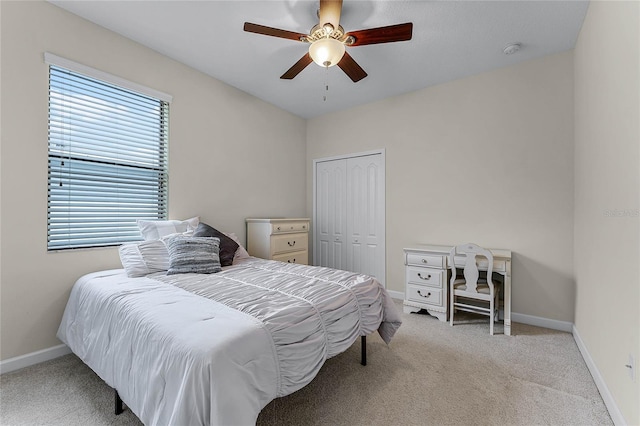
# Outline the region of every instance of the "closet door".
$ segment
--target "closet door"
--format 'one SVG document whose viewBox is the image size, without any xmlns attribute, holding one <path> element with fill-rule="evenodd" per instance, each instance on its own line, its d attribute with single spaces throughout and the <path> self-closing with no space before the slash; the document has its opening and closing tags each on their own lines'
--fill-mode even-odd
<svg viewBox="0 0 640 426">
<path fill-rule="evenodd" d="M 384 236 L 384 173 L 381 162 L 381 155 L 370 155 L 347 159 L 347 207 L 346 211 L 347 221 L 347 257 L 346 261 L 348 270 L 374 276 L 384 283 L 385 261 Z"/>
<path fill-rule="evenodd" d="M 315 178 L 314 223 L 314 248 L 315 264 L 375 276 L 383 285 L 385 278 L 385 213 L 384 162 L 382 154 L 370 154 L 316 162 Z"/>
<path fill-rule="evenodd" d="M 347 161 L 343 159 L 323 162 L 318 162 L 316 166 L 316 223 L 314 224 L 316 239 L 314 243 L 314 248 L 316 255 L 316 265 L 325 266 L 337 269 L 348 270 L 346 263 L 345 237 L 346 231 L 346 167 Z"/>
</svg>

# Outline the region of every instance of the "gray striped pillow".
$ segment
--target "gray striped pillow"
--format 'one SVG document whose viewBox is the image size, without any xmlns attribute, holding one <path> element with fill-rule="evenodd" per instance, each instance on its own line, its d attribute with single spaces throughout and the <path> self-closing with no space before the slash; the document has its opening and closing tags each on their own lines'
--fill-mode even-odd
<svg viewBox="0 0 640 426">
<path fill-rule="evenodd" d="M 194 237 L 182 235 L 177 235 L 172 237 L 167 238 L 165 242 L 169 255 L 170 266 L 167 275 L 186 273 L 193 273 L 206 274 L 215 273 L 221 271 L 221 267 L 219 255 L 219 248 L 220 242 L 219 238 L 211 237 Z"/>
</svg>

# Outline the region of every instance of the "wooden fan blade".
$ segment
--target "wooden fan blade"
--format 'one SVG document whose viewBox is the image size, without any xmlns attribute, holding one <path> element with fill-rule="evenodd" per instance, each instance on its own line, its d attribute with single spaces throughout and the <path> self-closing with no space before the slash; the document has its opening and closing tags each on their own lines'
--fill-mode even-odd
<svg viewBox="0 0 640 426">
<path fill-rule="evenodd" d="M 296 76 L 313 61 L 308 52 L 298 61 L 288 70 L 279 78 L 283 79 L 292 79 Z"/>
<path fill-rule="evenodd" d="M 375 44 L 410 40 L 412 37 L 412 30 L 413 24 L 410 22 L 401 24 L 362 30 L 350 32 L 345 35 L 348 37 L 350 36 L 355 38 L 355 41 L 348 46 L 355 46 Z"/>
<path fill-rule="evenodd" d="M 282 38 L 299 41 L 304 41 L 302 40 L 307 38 L 307 34 L 298 33 L 280 29 L 264 26 L 262 25 L 245 22 L 244 27 L 244 31 L 254 33 L 270 36 Z"/>
<path fill-rule="evenodd" d="M 338 28 L 340 20 L 342 5 L 342 0 L 320 0 L 319 17 L 319 24 L 322 26 L 327 23 L 329 23 L 336 29 Z"/>
<path fill-rule="evenodd" d="M 354 83 L 359 81 L 367 76 L 367 74 L 347 52 L 345 52 L 344 55 L 337 65 L 351 78 Z"/>
</svg>

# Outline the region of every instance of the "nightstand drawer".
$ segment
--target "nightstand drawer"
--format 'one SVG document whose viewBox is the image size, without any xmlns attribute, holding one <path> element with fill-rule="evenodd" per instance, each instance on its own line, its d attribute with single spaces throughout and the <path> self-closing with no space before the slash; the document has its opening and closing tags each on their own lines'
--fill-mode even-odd
<svg viewBox="0 0 640 426">
<path fill-rule="evenodd" d="M 423 266 L 435 268 L 445 268 L 445 264 L 446 256 L 437 256 L 429 255 L 414 253 L 407 253 L 407 265 L 419 266 Z"/>
<path fill-rule="evenodd" d="M 273 255 L 295 251 L 308 250 L 308 233 L 298 233 L 296 234 L 292 234 L 274 235 L 271 239 L 272 256 Z"/>
<path fill-rule="evenodd" d="M 308 253 L 305 249 L 305 251 L 294 252 L 273 256 L 273 260 L 290 263 L 303 264 L 308 264 Z"/>
<path fill-rule="evenodd" d="M 281 223 L 276 223 L 272 224 L 272 234 L 285 233 L 304 232 L 308 232 L 308 222 L 283 222 Z"/>
<path fill-rule="evenodd" d="M 407 278 L 406 276 L 407 282 L 422 285 L 427 285 L 436 287 L 441 288 L 444 283 L 446 271 L 434 269 L 411 266 L 406 269 Z"/>
<path fill-rule="evenodd" d="M 423 303 L 436 306 L 444 306 L 443 301 L 443 292 L 439 289 L 431 287 L 417 285 L 407 284 L 406 289 L 407 293 L 406 298 L 411 301 L 416 302 Z"/>
</svg>

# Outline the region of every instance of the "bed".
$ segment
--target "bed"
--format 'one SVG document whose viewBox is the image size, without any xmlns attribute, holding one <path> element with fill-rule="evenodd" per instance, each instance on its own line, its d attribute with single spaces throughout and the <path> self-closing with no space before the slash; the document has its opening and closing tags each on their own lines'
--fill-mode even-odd
<svg viewBox="0 0 640 426">
<path fill-rule="evenodd" d="M 108 270 L 84 275 L 74 285 L 57 335 L 85 363 L 107 383 L 145 425 L 254 425 L 260 410 L 273 399 L 293 393 L 312 381 L 326 360 L 346 350 L 359 338 L 377 331 L 388 344 L 401 323 L 399 314 L 390 296 L 376 279 L 369 276 L 326 268 L 286 263 L 249 257 L 240 259 L 212 274 L 185 273 L 170 275 L 162 271 L 131 278 L 122 270 Z"/>
</svg>

